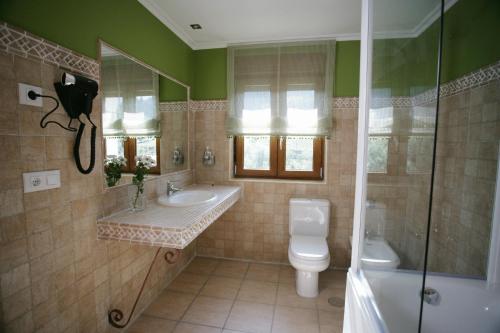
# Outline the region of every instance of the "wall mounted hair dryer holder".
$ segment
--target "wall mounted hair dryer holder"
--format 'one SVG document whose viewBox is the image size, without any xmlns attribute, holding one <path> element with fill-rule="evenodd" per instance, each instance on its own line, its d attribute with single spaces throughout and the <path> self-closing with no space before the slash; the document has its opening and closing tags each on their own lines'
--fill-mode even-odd
<svg viewBox="0 0 500 333">
<path fill-rule="evenodd" d="M 43 116 L 40 122 L 40 126 L 44 128 L 51 123 L 55 124 L 68 131 L 77 132 L 74 145 L 73 152 L 76 165 L 79 171 L 84 174 L 88 174 L 93 170 L 95 163 L 95 144 L 97 127 L 92 121 L 90 117 L 92 110 L 92 105 L 93 99 L 97 96 L 98 88 L 97 82 L 91 79 L 82 76 L 74 75 L 67 73 L 63 73 L 61 81 L 54 83 L 55 90 L 64 109 L 70 118 L 69 125 L 65 126 L 56 121 L 45 121 L 59 106 L 59 102 L 55 97 L 51 96 L 37 94 L 33 91 L 29 91 L 28 97 L 33 100 L 39 97 L 49 98 L 55 101 L 56 105 L 53 109 Z M 79 118 L 83 113 L 92 126 L 91 131 L 91 152 L 89 165 L 86 169 L 81 165 L 80 154 L 80 143 L 85 127 L 85 123 Z M 78 128 L 72 127 L 72 120 L 77 119 L 80 123 Z"/>
</svg>

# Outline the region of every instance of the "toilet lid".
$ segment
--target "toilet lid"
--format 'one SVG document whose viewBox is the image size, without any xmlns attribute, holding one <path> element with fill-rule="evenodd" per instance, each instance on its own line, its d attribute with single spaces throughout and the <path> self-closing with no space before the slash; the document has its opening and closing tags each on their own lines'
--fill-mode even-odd
<svg viewBox="0 0 500 333">
<path fill-rule="evenodd" d="M 290 248 L 293 255 L 299 258 L 309 260 L 323 260 L 327 258 L 329 254 L 328 246 L 325 238 L 320 237 L 306 236 L 298 236 L 294 235 L 290 241 Z"/>
</svg>

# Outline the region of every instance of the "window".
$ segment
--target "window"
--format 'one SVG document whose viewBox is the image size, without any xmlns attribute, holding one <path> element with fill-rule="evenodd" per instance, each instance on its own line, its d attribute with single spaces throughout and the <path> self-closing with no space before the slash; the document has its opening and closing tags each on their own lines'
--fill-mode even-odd
<svg viewBox="0 0 500 333">
<path fill-rule="evenodd" d="M 141 137 L 137 138 L 105 138 L 105 154 L 106 158 L 111 157 L 116 157 L 121 156 L 127 158 L 127 166 L 123 168 L 123 172 L 133 173 L 135 170 L 135 156 L 148 155 L 152 157 L 155 162 L 155 166 L 148 171 L 152 174 L 160 174 L 160 167 L 159 163 L 160 159 L 160 139 L 153 137 Z"/>
<path fill-rule="evenodd" d="M 434 146 L 435 116 L 435 112 L 434 108 L 428 107 L 414 107 L 411 112 L 411 122 L 410 133 L 408 137 L 407 154 L 407 161 L 406 170 L 408 174 L 417 173 L 429 173 L 432 168 L 432 153 Z"/>
<path fill-rule="evenodd" d="M 303 136 L 289 136 L 285 137 L 271 136 L 236 136 L 234 141 L 235 173 L 235 177 L 252 177 L 317 180 L 323 179 L 323 161 L 324 139 L 320 138 Z"/>
<path fill-rule="evenodd" d="M 387 173 L 388 150 L 390 137 L 384 136 L 370 136 L 368 140 L 368 152 L 367 161 L 368 159 L 367 168 L 369 173 Z"/>
<path fill-rule="evenodd" d="M 367 168 L 369 173 L 387 173 L 389 153 L 389 146 L 392 132 L 392 128 L 394 120 L 393 115 L 393 107 L 383 107 L 381 108 L 375 108 L 370 110 L 369 117 L 369 127 L 368 150 L 367 160 L 368 158 Z"/>
<path fill-rule="evenodd" d="M 228 48 L 228 86 L 229 110 L 226 119 L 226 134 L 234 138 L 234 176 L 239 177 L 257 177 L 319 180 L 323 178 L 324 138 L 330 136 L 332 128 L 331 95 L 333 87 L 334 41 L 318 41 L 316 42 L 268 44 L 248 46 L 236 46 Z"/>
</svg>

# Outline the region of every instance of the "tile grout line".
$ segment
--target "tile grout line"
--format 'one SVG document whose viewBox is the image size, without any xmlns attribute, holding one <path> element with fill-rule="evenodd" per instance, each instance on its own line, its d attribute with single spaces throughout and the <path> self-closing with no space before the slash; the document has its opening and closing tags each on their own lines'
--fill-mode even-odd
<svg viewBox="0 0 500 333">
<path fill-rule="evenodd" d="M 225 329 L 229 318 L 236 302 L 244 281 L 246 280 L 246 277 L 250 268 L 250 264 L 248 264 L 244 274 L 240 282 L 240 283 L 239 287 L 232 304 L 223 326 L 222 329 L 223 330 Z M 215 273 L 215 270 L 214 271 Z"/>
<path fill-rule="evenodd" d="M 225 276 L 217 275 L 216 271 L 223 262 L 220 260 L 215 260 L 218 261 L 214 267 L 209 273 L 201 272 L 196 273 L 188 272 L 190 274 L 207 277 L 206 281 L 201 285 L 199 290 L 195 293 L 190 293 L 174 290 L 174 291 L 186 294 L 194 295 L 193 299 L 182 314 L 180 319 L 176 320 L 171 320 L 175 323 L 174 330 L 182 323 L 198 326 L 214 328 L 222 331 L 231 329 L 227 327 L 228 322 L 242 289 L 243 283 L 247 281 L 268 282 L 272 283 L 272 281 L 266 280 L 257 280 L 249 279 L 249 274 L 252 263 L 242 262 L 248 264 L 244 272 L 240 278 L 239 285 L 235 296 L 231 301 L 231 305 L 222 327 L 215 326 L 208 324 L 189 321 L 183 319 L 194 303 L 202 294 L 202 292 L 208 284 L 208 280 L 215 278 L 231 278 L 236 279 L 236 276 Z M 275 326 L 275 322 L 278 304 L 280 286 L 289 286 L 289 283 L 279 282 L 283 272 L 282 265 L 278 271 L 278 280 L 275 284 L 276 286 L 274 303 L 272 303 L 273 309 L 271 320 L 271 333 Z M 320 317 L 320 312 L 321 310 L 318 302 L 315 302 L 314 307 L 316 315 L 318 332 L 321 332 Z M 166 320 L 167 318 L 160 317 L 153 315 L 142 314 L 148 317 Z M 306 309 L 306 307 L 296 306 L 289 306 L 285 304 L 282 306 L 293 308 Z M 209 296 L 211 297 L 227 301 L 231 299 L 216 296 Z M 235 329 L 234 331 L 245 333 L 247 331 L 239 329 Z M 254 303 L 269 305 L 269 303 L 261 303 L 257 301 L 250 301 Z M 183 269 L 180 273 L 184 271 Z"/>
<path fill-rule="evenodd" d="M 183 313 L 179 320 L 177 322 L 175 327 L 174 328 L 174 332 L 181 322 L 185 322 L 183 320 L 184 317 L 187 313 L 196 299 L 200 296 L 201 292 L 206 285 L 210 277 L 213 273 L 213 272 L 209 274 L 207 279 L 203 284 L 195 295 L 195 296 L 186 309 Z M 218 262 L 213 271 L 215 271 L 220 264 L 222 262 Z"/>
<path fill-rule="evenodd" d="M 280 269 L 278 272 L 278 281 L 276 290 L 275 295 L 275 300 L 273 308 L 273 312 L 271 320 L 271 328 L 270 333 L 272 333 L 274 328 L 274 322 L 276 311 L 278 304 L 278 298 L 279 284 L 280 286 L 279 280 L 280 278 L 281 266 Z"/>
</svg>

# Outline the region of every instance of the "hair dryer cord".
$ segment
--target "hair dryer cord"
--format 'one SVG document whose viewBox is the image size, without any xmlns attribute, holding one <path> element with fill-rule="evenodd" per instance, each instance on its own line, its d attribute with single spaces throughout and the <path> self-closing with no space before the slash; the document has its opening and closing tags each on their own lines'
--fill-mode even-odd
<svg viewBox="0 0 500 333">
<path fill-rule="evenodd" d="M 75 141 L 74 147 L 73 151 L 76 164 L 79 171 L 84 174 L 89 174 L 93 170 L 95 163 L 95 147 L 96 133 L 97 127 L 92 123 L 91 133 L 91 137 L 90 141 L 91 147 L 90 161 L 87 169 L 84 169 L 81 164 L 80 155 L 80 142 L 85 128 L 85 124 L 81 121 L 80 124 Z"/>
<path fill-rule="evenodd" d="M 50 121 L 44 122 L 46 118 L 47 118 L 55 111 L 56 111 L 59 106 L 59 101 L 55 98 L 51 96 L 46 95 L 42 95 L 35 93 L 31 90 L 28 94 L 28 95 L 31 99 L 35 99 L 39 97 L 48 98 L 52 99 L 56 102 L 56 106 L 43 116 L 40 121 L 40 125 L 42 128 L 46 128 L 48 124 L 52 123 L 57 125 L 61 127 L 63 129 L 69 131 L 74 132 L 78 131 L 76 130 L 78 129 L 71 126 L 72 120 L 71 118 L 67 126 L 65 126 L 56 121 L 48 120 Z"/>
</svg>

